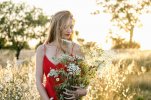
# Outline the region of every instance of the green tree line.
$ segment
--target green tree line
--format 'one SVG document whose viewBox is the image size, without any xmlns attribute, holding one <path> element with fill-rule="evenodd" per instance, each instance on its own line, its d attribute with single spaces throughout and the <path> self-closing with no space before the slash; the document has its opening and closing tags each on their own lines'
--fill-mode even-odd
<svg viewBox="0 0 151 100">
<path fill-rule="evenodd" d="M 42 42 L 46 32 L 45 32 L 47 28 L 46 27 L 47 23 L 49 22 L 49 18 L 43 13 L 42 9 L 27 5 L 24 3 L 14 3 L 11 1 L 5 1 L 0 3 L 0 50 L 1 48 L 6 49 L 11 49 L 16 51 L 16 55 L 17 59 L 19 59 L 19 55 L 21 50 L 29 47 L 28 41 L 34 38 L 35 39 L 39 40 L 39 42 Z"/>
</svg>

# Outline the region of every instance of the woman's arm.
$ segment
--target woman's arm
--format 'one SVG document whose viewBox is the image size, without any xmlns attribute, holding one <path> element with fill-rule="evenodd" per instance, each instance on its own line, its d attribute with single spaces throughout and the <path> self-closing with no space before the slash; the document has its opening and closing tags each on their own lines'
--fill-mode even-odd
<svg viewBox="0 0 151 100">
<path fill-rule="evenodd" d="M 66 94 L 65 99 L 69 100 L 72 99 L 77 99 L 82 96 L 85 96 L 87 93 L 87 89 L 79 87 L 80 86 L 71 86 L 77 90 L 74 91 L 66 89 L 66 91 L 64 92 L 65 96 Z M 73 49 L 71 51 L 73 55 L 73 56 L 77 56 L 84 57 L 84 53 L 83 55 L 81 48 L 78 44 L 74 43 L 73 46 L 72 44 L 70 48 Z"/>
<path fill-rule="evenodd" d="M 81 49 L 80 45 L 79 45 L 75 43 L 75 45 L 73 49 L 73 55 L 76 56 L 84 57 L 84 54 Z M 79 87 L 80 86 L 72 86 L 77 89 L 76 90 L 74 93 L 80 97 L 81 96 L 85 96 L 87 93 L 87 89 Z"/>
<path fill-rule="evenodd" d="M 74 44 L 73 51 L 73 55 L 76 56 L 84 57 L 84 55 L 81 49 L 80 45 L 79 45 L 75 43 Z"/>
<path fill-rule="evenodd" d="M 43 62 L 44 49 L 43 45 L 41 45 L 37 48 L 36 55 L 36 85 L 40 95 L 42 99 L 43 100 L 49 100 L 49 98 L 42 83 L 43 83 L 43 66 L 42 68 Z"/>
</svg>

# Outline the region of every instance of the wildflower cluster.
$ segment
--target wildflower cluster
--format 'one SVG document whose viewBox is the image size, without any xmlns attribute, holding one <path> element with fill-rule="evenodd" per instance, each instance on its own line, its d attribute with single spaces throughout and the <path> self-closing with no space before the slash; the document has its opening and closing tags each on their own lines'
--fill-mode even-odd
<svg viewBox="0 0 151 100">
<path fill-rule="evenodd" d="M 60 100 L 64 100 L 64 97 L 63 92 L 65 88 L 68 89 L 72 90 L 74 89 L 70 87 L 73 86 L 79 86 L 83 88 L 85 88 L 89 83 L 89 79 L 90 79 L 88 74 L 89 68 L 88 70 L 88 65 L 84 62 L 84 58 L 76 56 L 71 56 L 67 54 L 63 54 L 60 58 L 54 58 L 54 60 L 59 60 L 59 62 L 63 64 L 66 68 L 66 70 L 59 69 L 61 70 L 50 69 L 50 73 L 49 71 L 48 76 L 56 78 L 56 81 L 59 81 L 61 79 L 65 79 L 63 83 L 59 84 L 59 87 L 58 84 L 55 88 L 57 92 L 58 96 L 58 99 Z M 58 76 L 61 76 L 59 80 Z"/>
</svg>

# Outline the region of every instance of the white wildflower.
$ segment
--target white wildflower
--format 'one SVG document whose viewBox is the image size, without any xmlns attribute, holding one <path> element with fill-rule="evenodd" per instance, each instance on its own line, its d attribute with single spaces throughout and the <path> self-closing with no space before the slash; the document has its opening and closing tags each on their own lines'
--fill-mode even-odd
<svg viewBox="0 0 151 100">
<path fill-rule="evenodd" d="M 60 79 L 58 78 L 56 78 L 57 83 Z"/>
<path fill-rule="evenodd" d="M 71 61 L 74 61 L 74 57 L 71 56 L 67 54 L 62 54 L 61 57 L 61 59 L 67 59 Z"/>
<path fill-rule="evenodd" d="M 49 77 L 50 76 L 58 77 L 58 71 L 57 71 L 54 69 L 50 69 L 50 71 L 47 76 Z"/>
<path fill-rule="evenodd" d="M 76 54 L 76 58 L 79 59 L 84 60 L 84 57 L 77 55 Z"/>
<path fill-rule="evenodd" d="M 67 73 L 70 75 L 71 75 L 74 73 L 72 72 Z"/>
<path fill-rule="evenodd" d="M 75 63 L 70 63 L 68 67 L 67 65 L 67 70 L 69 73 L 70 74 L 74 74 L 79 75 L 81 71 L 81 70 L 78 65 L 73 64 Z"/>
</svg>

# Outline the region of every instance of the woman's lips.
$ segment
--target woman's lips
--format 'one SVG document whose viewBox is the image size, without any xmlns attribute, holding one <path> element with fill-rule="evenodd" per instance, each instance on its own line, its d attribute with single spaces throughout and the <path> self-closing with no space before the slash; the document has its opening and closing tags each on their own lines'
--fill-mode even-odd
<svg viewBox="0 0 151 100">
<path fill-rule="evenodd" d="M 71 34 L 64 34 L 69 37 Z"/>
</svg>

